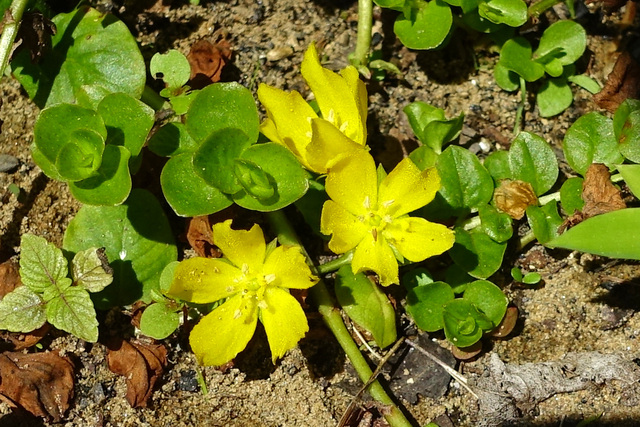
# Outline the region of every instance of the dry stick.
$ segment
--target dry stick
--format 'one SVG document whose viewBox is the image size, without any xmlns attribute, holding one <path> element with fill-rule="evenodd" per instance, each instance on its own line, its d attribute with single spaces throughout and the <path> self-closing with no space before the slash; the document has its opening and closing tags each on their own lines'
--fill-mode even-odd
<svg viewBox="0 0 640 427">
<path fill-rule="evenodd" d="M 470 393 L 477 399 L 479 398 L 467 384 L 467 379 L 455 370 L 450 367 L 434 355 L 429 352 L 413 342 L 407 338 L 403 339 L 407 344 L 425 355 L 429 358 L 434 362 L 443 368 L 449 375 L 455 379 Z"/>
<path fill-rule="evenodd" d="M 337 427 L 344 427 L 351 413 L 354 409 L 357 403 L 360 399 L 368 387 L 374 382 L 384 366 L 392 355 L 395 353 L 403 342 L 403 338 L 399 338 L 396 342 L 392 348 L 384 355 L 377 366 L 375 370 L 367 381 L 360 389 L 356 395 L 351 401 L 349 405 L 343 414 Z"/>
</svg>

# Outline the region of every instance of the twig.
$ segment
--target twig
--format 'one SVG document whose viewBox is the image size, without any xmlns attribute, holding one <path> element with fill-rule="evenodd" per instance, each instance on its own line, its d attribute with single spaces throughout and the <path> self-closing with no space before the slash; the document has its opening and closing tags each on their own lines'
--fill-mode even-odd
<svg viewBox="0 0 640 427">
<path fill-rule="evenodd" d="M 4 71 L 9 62 L 9 58 L 12 52 L 15 39 L 23 14 L 28 2 L 27 0 L 13 0 L 9 9 L 5 12 L 4 25 L 0 39 L 0 76 L 4 76 Z"/>
</svg>

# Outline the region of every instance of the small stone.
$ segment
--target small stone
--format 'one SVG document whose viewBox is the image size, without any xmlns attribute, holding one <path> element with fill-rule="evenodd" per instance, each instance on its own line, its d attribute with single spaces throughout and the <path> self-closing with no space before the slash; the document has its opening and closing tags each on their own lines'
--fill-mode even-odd
<svg viewBox="0 0 640 427">
<path fill-rule="evenodd" d="M 0 154 L 0 172 L 9 173 L 13 172 L 20 164 L 19 160 L 15 157 L 7 154 Z"/>
<path fill-rule="evenodd" d="M 180 372 L 180 377 L 177 382 L 177 388 L 182 391 L 196 392 L 200 389 L 197 379 L 195 370 L 186 370 Z"/>
<path fill-rule="evenodd" d="M 269 51 L 266 55 L 267 60 L 275 62 L 288 57 L 293 54 L 293 48 L 289 46 L 285 46 L 281 47 L 277 47 Z"/>
</svg>

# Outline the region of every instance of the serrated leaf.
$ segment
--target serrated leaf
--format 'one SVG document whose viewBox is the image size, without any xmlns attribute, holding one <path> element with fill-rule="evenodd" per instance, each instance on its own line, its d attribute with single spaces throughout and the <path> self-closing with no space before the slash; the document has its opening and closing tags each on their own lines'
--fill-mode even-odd
<svg viewBox="0 0 640 427">
<path fill-rule="evenodd" d="M 72 276 L 77 285 L 92 293 L 101 291 L 113 281 L 113 270 L 109 265 L 104 248 L 90 248 L 83 251 L 77 252 L 72 261 Z"/>
<path fill-rule="evenodd" d="M 609 166 L 622 161 L 622 156 L 618 150 L 618 145 L 614 134 L 613 121 L 595 112 L 591 112 L 582 116 L 576 120 L 566 132 L 563 142 L 563 151 L 568 164 L 576 171 L 584 176 L 587 170 L 592 163 L 603 163 Z"/>
<path fill-rule="evenodd" d="M 363 273 L 354 275 L 350 265 L 346 265 L 340 268 L 336 276 L 335 285 L 336 296 L 340 304 L 352 320 L 361 327 L 370 332 L 380 348 L 384 348 L 393 343 L 396 339 L 395 311 L 385 294 Z"/>
<path fill-rule="evenodd" d="M 73 283 L 71 279 L 66 277 L 57 281 L 54 286 L 50 286 L 45 288 L 41 295 L 45 302 L 47 302 L 55 298 L 64 293 L 66 289 L 70 287 Z"/>
<path fill-rule="evenodd" d="M 72 286 L 65 290 L 65 292 L 47 303 L 46 310 L 47 320 L 55 327 L 70 333 L 88 342 L 96 342 L 98 338 L 98 323 L 93 303 L 88 292 L 80 287 Z"/>
<path fill-rule="evenodd" d="M 46 321 L 45 304 L 41 297 L 26 286 L 20 286 L 4 296 L 0 303 L 0 329 L 15 332 L 21 332 L 26 333 L 40 328 Z"/>
<path fill-rule="evenodd" d="M 453 290 L 447 283 L 438 281 L 414 287 L 407 293 L 407 311 L 414 320 L 417 326 L 421 329 L 428 332 L 434 332 L 444 328 L 444 320 L 443 316 L 444 306 L 455 298 Z"/>
<path fill-rule="evenodd" d="M 64 257 L 61 250 L 41 237 L 30 234 L 25 234 L 21 237 L 20 276 L 23 284 L 36 293 L 42 293 L 48 288 L 55 287 L 56 283 L 66 278 L 68 273 L 67 261 Z"/>
<path fill-rule="evenodd" d="M 513 142 L 509 152 L 509 162 L 512 178 L 518 180 L 528 182 L 532 185 L 537 196 L 541 195 L 549 191 L 556 181 L 559 173 L 557 160 L 553 151 L 547 142 L 539 136 L 526 132 L 520 132 Z"/>
<path fill-rule="evenodd" d="M 144 311 L 140 319 L 140 329 L 143 334 L 159 340 L 166 338 L 174 332 L 180 326 L 180 318 L 178 313 L 173 309 L 162 303 L 155 303 L 148 306 Z"/>
</svg>

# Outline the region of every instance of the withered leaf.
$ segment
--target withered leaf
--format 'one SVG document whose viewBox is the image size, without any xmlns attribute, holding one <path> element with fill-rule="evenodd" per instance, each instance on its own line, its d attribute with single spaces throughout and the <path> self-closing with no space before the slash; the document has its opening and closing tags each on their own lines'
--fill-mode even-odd
<svg viewBox="0 0 640 427">
<path fill-rule="evenodd" d="M 627 51 L 623 51 L 618 57 L 612 71 L 609 75 L 603 89 L 599 93 L 595 94 L 593 98 L 597 105 L 613 113 L 624 100 L 628 98 L 640 98 L 640 65 Z"/>
<path fill-rule="evenodd" d="M 23 15 L 20 27 L 18 31 L 17 38 L 21 43 L 17 50 L 25 48 L 29 51 L 32 63 L 37 63 L 41 58 L 51 50 L 52 44 L 52 35 L 56 35 L 56 28 L 55 24 L 41 13 L 37 12 L 28 12 Z"/>
<path fill-rule="evenodd" d="M 201 88 L 213 83 L 220 81 L 221 74 L 224 67 L 231 59 L 232 53 L 230 44 L 226 39 L 222 39 L 216 43 L 212 43 L 206 39 L 201 39 L 192 45 L 187 58 L 191 67 L 190 86 L 194 88 Z"/>
<path fill-rule="evenodd" d="M 0 397 L 12 407 L 20 407 L 36 416 L 60 422 L 68 408 L 73 395 L 74 385 L 73 365 L 71 361 L 53 352 L 26 354 L 10 352 L 0 353 Z"/>
<path fill-rule="evenodd" d="M 200 257 L 215 258 L 220 257 L 221 255 L 220 251 L 214 246 L 212 234 L 212 222 L 208 216 L 200 216 L 189 219 L 187 227 L 186 237 L 190 245 Z"/>
<path fill-rule="evenodd" d="M 613 184 L 610 179 L 610 173 L 608 167 L 603 164 L 592 164 L 586 172 L 583 186 L 582 197 L 585 203 L 582 212 L 585 219 L 597 215 L 612 211 L 626 208 L 626 204 L 623 200 L 619 190 Z"/>
<path fill-rule="evenodd" d="M 126 399 L 133 408 L 146 407 L 149 399 L 152 394 L 154 385 L 161 376 L 167 363 L 167 351 L 163 344 L 149 344 L 138 341 L 129 341 L 115 337 L 108 342 L 107 365 L 112 372 L 126 377 L 127 389 Z"/>
<path fill-rule="evenodd" d="M 19 266 L 17 262 L 10 260 L 0 264 L 0 299 L 9 293 L 13 291 L 17 287 L 22 285 L 19 274 Z"/>
<path fill-rule="evenodd" d="M 518 180 L 511 180 L 505 179 L 500 182 L 494 193 L 494 202 L 497 209 L 507 214 L 517 220 L 522 219 L 528 206 L 537 205 L 538 201 L 537 197 L 530 183 Z"/>
</svg>

